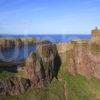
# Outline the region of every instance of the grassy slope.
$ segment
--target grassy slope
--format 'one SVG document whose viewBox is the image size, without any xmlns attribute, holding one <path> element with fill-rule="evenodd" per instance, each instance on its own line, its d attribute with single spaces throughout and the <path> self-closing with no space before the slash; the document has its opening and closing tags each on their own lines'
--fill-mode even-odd
<svg viewBox="0 0 100 100">
<path fill-rule="evenodd" d="M 64 100 L 64 96 L 63 91 L 64 93 L 63 88 L 63 81 L 62 83 L 57 81 L 58 80 L 54 80 L 49 86 L 50 87 L 45 88 L 40 90 L 41 89 L 35 89 L 35 88 L 32 90 L 30 90 L 23 94 L 19 96 L 11 97 L 6 97 L 8 98 L 4 97 L 3 100 Z"/>
<path fill-rule="evenodd" d="M 68 100 L 93 100 L 91 99 L 96 100 L 92 98 L 99 98 L 99 100 L 100 100 L 100 80 L 99 80 L 95 78 L 94 77 L 90 79 L 86 79 L 86 78 L 80 75 L 72 76 L 74 75 L 69 74 L 65 68 L 63 67 L 62 66 L 60 73 L 60 77 L 64 78 L 62 79 L 66 81 L 67 81 L 68 95 Z"/>
<path fill-rule="evenodd" d="M 67 69 L 68 63 L 65 65 L 66 64 L 62 65 L 59 75 L 62 79 L 63 78 L 64 81 L 67 81 L 68 95 L 68 100 L 95 100 L 99 98 L 99 100 L 100 100 L 100 80 L 95 78 L 94 77 L 90 79 L 86 79 L 86 78 L 80 75 L 78 75 L 74 76 L 69 73 L 68 73 Z M 69 57 L 70 56 L 67 56 L 67 60 Z M 67 62 L 69 62 L 68 59 Z"/>
<path fill-rule="evenodd" d="M 61 69 L 59 73 L 59 79 L 62 79 L 62 81 L 57 81 L 55 78 L 52 82 L 47 88 L 40 90 L 41 89 L 36 89 L 30 90 L 23 94 L 19 96 L 11 97 L 3 98 L 3 100 L 65 100 L 64 97 L 64 81 L 67 81 L 68 96 L 68 100 L 96 100 L 93 98 L 100 98 L 100 80 L 99 80 L 95 78 L 87 79 L 84 77 L 80 75 L 78 75 L 74 76 L 68 73 L 66 67 L 62 65 Z"/>
</svg>

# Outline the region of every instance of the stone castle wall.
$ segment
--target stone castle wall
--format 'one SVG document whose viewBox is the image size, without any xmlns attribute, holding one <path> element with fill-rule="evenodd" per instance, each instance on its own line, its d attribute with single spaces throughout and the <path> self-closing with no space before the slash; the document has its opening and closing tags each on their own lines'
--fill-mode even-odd
<svg viewBox="0 0 100 100">
<path fill-rule="evenodd" d="M 97 27 L 96 29 L 92 30 L 92 38 L 91 39 L 92 43 L 99 44 L 100 44 L 100 31 Z"/>
</svg>

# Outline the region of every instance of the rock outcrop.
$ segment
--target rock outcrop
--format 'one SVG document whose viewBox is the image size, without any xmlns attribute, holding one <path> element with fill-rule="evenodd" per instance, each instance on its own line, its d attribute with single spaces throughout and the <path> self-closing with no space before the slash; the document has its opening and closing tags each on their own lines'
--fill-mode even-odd
<svg viewBox="0 0 100 100">
<path fill-rule="evenodd" d="M 60 59 L 58 55 L 57 50 L 55 45 L 49 42 L 43 42 L 39 44 L 37 48 L 36 53 L 29 54 L 31 55 L 27 58 L 26 63 L 26 70 L 27 78 L 31 80 L 33 84 L 33 86 L 39 87 L 40 88 L 45 86 L 50 82 L 52 81 L 53 77 L 56 77 L 57 78 L 58 71 L 60 66 Z"/>
<path fill-rule="evenodd" d="M 72 52 L 71 58 L 70 59 L 70 63 L 69 70 L 72 74 L 76 75 L 74 74 L 78 74 L 86 76 L 88 78 L 92 76 L 94 76 L 98 78 L 100 78 L 100 55 L 96 55 L 92 54 L 91 50 L 90 49 L 88 44 L 84 43 L 82 44 L 76 44 L 73 49 Z"/>
<path fill-rule="evenodd" d="M 11 77 L 7 79 L 0 79 L 0 96 L 13 96 L 18 95 L 24 92 L 25 91 L 27 91 L 30 87 L 31 89 L 31 85 L 30 80 L 22 78 L 15 77 Z"/>
</svg>

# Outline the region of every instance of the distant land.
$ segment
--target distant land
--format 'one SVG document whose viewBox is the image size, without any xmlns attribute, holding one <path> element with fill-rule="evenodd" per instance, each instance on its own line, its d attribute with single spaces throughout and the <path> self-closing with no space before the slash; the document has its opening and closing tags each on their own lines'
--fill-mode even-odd
<svg viewBox="0 0 100 100">
<path fill-rule="evenodd" d="M 44 35 L 40 34 L 40 35 L 35 34 L 33 35 L 22 35 L 16 34 L 18 35 L 8 34 L 0 34 L 0 38 L 17 38 L 28 37 L 26 38 L 31 37 L 32 39 L 32 37 L 37 39 L 40 40 L 48 40 L 54 43 L 58 43 L 67 42 L 78 39 L 84 39 L 82 40 L 86 39 L 84 40 L 91 39 L 91 34 L 81 34 L 83 35 L 77 34 L 57 34 L 49 35 L 51 34 Z"/>
</svg>

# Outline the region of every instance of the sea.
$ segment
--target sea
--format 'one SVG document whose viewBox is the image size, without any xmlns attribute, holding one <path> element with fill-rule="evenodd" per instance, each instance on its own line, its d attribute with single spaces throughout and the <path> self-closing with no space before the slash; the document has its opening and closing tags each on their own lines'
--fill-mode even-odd
<svg viewBox="0 0 100 100">
<path fill-rule="evenodd" d="M 81 35 L 77 34 L 73 34 L 67 35 L 69 34 L 65 35 L 58 34 L 48 35 L 11 35 L 5 34 L 7 35 L 2 34 L 1 36 L 0 34 L 0 38 L 19 38 L 26 37 L 30 38 L 29 37 L 38 39 L 39 40 L 47 40 L 52 42 L 53 43 L 60 43 L 69 42 L 73 40 L 78 40 L 76 39 L 80 40 L 78 39 L 84 40 L 91 39 L 91 35 L 85 35 L 87 34 Z M 9 61 L 7 62 L 11 61 L 24 60 L 25 60 L 31 52 L 35 51 L 36 49 L 36 45 L 28 45 L 30 46 L 15 47 L 8 48 L 4 50 L 0 49 L 0 60 Z"/>
<path fill-rule="evenodd" d="M 67 42 L 78 39 L 90 39 L 91 37 L 91 35 L 89 34 L 81 34 L 83 35 L 75 34 L 59 34 L 45 35 L 12 35 L 6 34 L 2 34 L 1 33 L 0 38 L 19 38 L 26 37 L 35 38 L 39 40 L 46 40 L 50 41 L 54 43 L 58 43 Z"/>
</svg>

